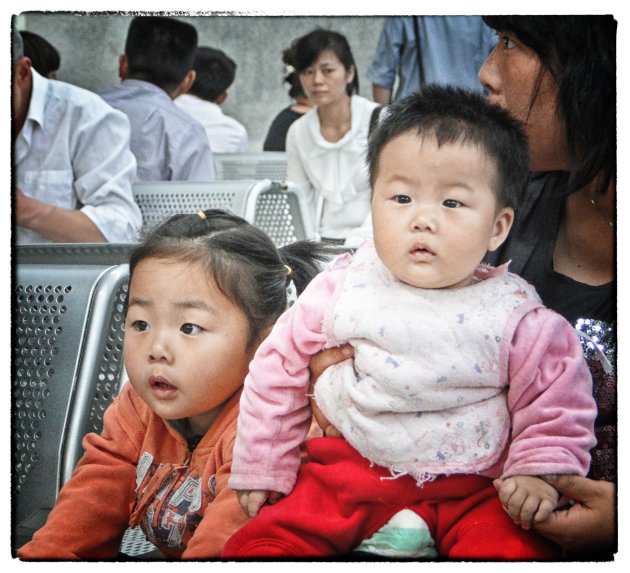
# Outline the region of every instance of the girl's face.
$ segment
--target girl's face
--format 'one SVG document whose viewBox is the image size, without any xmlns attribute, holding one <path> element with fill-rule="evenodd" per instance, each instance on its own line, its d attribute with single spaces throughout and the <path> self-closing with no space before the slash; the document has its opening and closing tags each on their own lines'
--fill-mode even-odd
<svg viewBox="0 0 630 573">
<path fill-rule="evenodd" d="M 345 87 L 353 81 L 355 71 L 353 67 L 346 69 L 333 50 L 329 49 L 322 51 L 314 63 L 300 73 L 300 79 L 305 93 L 314 104 L 320 106 L 335 102 L 344 98 L 349 98 Z"/>
<path fill-rule="evenodd" d="M 207 431 L 225 403 L 242 385 L 253 351 L 247 351 L 248 320 L 243 311 L 223 295 L 198 263 L 184 262 L 173 259 L 147 258 L 136 265 L 130 285 L 128 309 L 125 326 L 124 357 L 130 383 L 143 400 L 161 417 L 167 419 L 187 418 L 194 433 L 202 434 Z"/>
<path fill-rule="evenodd" d="M 558 85 L 549 71 L 542 67 L 538 56 L 533 50 L 526 46 L 512 33 L 497 32 L 498 42 L 479 72 L 479 81 L 489 93 L 489 100 L 509 110 L 515 117 L 523 122 L 529 139 L 530 168 L 534 170 L 546 170 L 569 169 L 569 163 L 563 124 L 556 111 L 556 99 L 558 91 Z"/>
</svg>

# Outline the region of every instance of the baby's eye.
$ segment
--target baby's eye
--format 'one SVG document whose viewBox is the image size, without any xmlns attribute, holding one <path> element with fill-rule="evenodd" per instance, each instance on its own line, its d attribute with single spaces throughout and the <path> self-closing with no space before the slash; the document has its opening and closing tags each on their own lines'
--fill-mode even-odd
<svg viewBox="0 0 630 573">
<path fill-rule="evenodd" d="M 400 194 L 401 195 L 395 195 L 393 200 L 397 203 L 402 204 L 406 204 L 411 203 L 411 199 L 408 195 L 404 195 Z"/>
<path fill-rule="evenodd" d="M 456 208 L 462 206 L 462 204 L 460 201 L 452 199 L 448 199 L 443 202 L 444 206 L 448 208 Z"/>
<path fill-rule="evenodd" d="M 148 323 L 142 320 L 136 320 L 132 322 L 131 327 L 137 331 L 141 332 L 145 331 L 149 329 L 149 327 Z"/>
<path fill-rule="evenodd" d="M 181 326 L 180 330 L 185 334 L 190 335 L 195 335 L 200 333 L 202 329 L 201 327 L 195 324 L 190 323 L 186 323 Z"/>
</svg>

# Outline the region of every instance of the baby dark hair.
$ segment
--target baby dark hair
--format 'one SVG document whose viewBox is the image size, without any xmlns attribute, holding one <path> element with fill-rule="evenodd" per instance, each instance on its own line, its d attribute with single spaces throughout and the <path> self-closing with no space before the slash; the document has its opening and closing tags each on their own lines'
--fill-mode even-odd
<svg viewBox="0 0 630 573">
<path fill-rule="evenodd" d="M 129 262 L 130 282 L 137 264 L 147 258 L 173 258 L 202 264 L 221 292 L 244 312 L 249 322 L 248 348 L 252 348 L 262 339 L 268 327 L 272 326 L 287 307 L 287 286 L 292 279 L 299 294 L 320 270 L 318 263 L 328 258 L 327 247 L 321 244 L 308 241 L 299 241 L 278 249 L 264 232 L 240 217 L 225 211 L 212 209 L 194 214 L 177 214 L 147 232 L 140 243 L 132 249 Z"/>
<path fill-rule="evenodd" d="M 489 103 L 484 96 L 459 88 L 435 85 L 429 85 L 422 90 L 394 103 L 388 107 L 378 125 L 369 138 L 367 156 L 370 183 L 373 187 L 378 174 L 380 155 L 385 145 L 395 137 L 410 132 L 417 134 L 420 138 L 435 137 L 438 145 L 457 143 L 476 146 L 493 160 L 497 168 L 497 178 L 493 185 L 499 209 L 506 206 L 516 209 L 521 199 L 528 172 L 528 152 L 526 136 L 521 123 L 501 107 Z"/>
</svg>

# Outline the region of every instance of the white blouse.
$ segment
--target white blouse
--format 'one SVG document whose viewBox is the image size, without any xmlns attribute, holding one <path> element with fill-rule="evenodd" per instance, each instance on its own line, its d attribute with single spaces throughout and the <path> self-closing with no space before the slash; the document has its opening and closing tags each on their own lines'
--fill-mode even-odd
<svg viewBox="0 0 630 573">
<path fill-rule="evenodd" d="M 290 125 L 286 142 L 287 168 L 287 179 L 301 187 L 308 197 L 315 226 L 322 237 L 346 239 L 346 244 L 354 244 L 371 237 L 370 199 L 371 195 L 365 158 L 369 125 L 372 112 L 379 104 L 360 96 L 354 95 L 351 100 L 351 129 L 337 142 L 329 142 L 321 135 L 319 118 L 316 107 Z"/>
</svg>

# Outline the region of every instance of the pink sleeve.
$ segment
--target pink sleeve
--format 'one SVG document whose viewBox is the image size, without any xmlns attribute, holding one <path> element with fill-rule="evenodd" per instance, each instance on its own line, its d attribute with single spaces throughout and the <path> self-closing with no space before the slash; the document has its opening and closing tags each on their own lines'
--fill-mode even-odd
<svg viewBox="0 0 630 573">
<path fill-rule="evenodd" d="M 592 381 L 578 337 L 572 326 L 561 316 L 546 308 L 538 308 L 525 315 L 516 330 L 510 347 L 508 406 L 512 416 L 512 437 L 502 477 L 514 475 L 573 474 L 586 475 L 590 464 L 590 450 L 595 444 L 594 425 L 597 409 L 592 393 Z"/>
<path fill-rule="evenodd" d="M 322 328 L 322 322 L 336 290 L 343 285 L 344 269 L 334 269 L 322 273 L 314 278 L 292 307 L 280 317 L 270 334 L 260 346 L 251 363 L 241 399 L 231 476 L 228 484 L 231 489 L 264 490 L 276 491 L 287 494 L 292 490 L 300 463 L 299 447 L 307 435 L 311 420 L 311 410 L 307 394 L 310 376 L 308 367 L 310 358 L 325 346 L 327 339 Z"/>
</svg>

